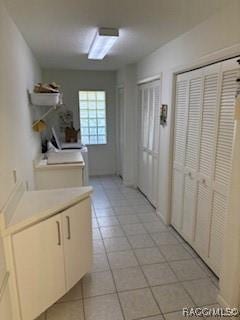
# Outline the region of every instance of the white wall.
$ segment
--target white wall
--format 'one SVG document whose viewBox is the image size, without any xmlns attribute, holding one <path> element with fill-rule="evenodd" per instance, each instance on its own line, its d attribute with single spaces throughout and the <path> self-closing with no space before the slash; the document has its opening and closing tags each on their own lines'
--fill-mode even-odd
<svg viewBox="0 0 240 320">
<path fill-rule="evenodd" d="M 17 180 L 27 182 L 30 188 L 34 188 L 32 161 L 40 150 L 40 142 L 39 135 L 32 131 L 31 126 L 34 116 L 34 112 L 28 102 L 27 90 L 31 90 L 35 82 L 40 80 L 41 76 L 40 69 L 30 50 L 26 44 L 22 36 L 9 16 L 1 0 L 0 1 L 0 41 L 1 45 L 0 56 L 0 150 L 0 209 L 2 208 L 14 186 L 13 172 L 16 168 L 17 176 Z M 5 273 L 3 251 L 1 243 L 0 246 L 0 286 Z"/>
<path fill-rule="evenodd" d="M 171 156 L 173 147 L 172 140 L 172 125 L 174 112 L 173 107 L 173 88 L 174 72 L 182 70 L 188 67 L 195 66 L 240 54 L 240 32 L 239 23 L 240 3 L 238 0 L 228 1 L 228 5 L 224 10 L 220 11 L 190 31 L 173 40 L 142 60 L 137 65 L 137 81 L 138 81 L 161 74 L 162 92 L 161 103 L 168 104 L 169 110 L 168 125 L 160 128 L 160 147 L 159 170 L 159 203 L 158 212 L 166 222 L 170 223 L 170 206 L 171 184 Z M 225 274 L 222 274 L 223 281 L 221 288 L 223 297 L 228 305 L 233 305 L 231 298 L 235 289 L 231 287 L 224 288 L 228 282 L 228 277 L 233 268 L 231 270 L 231 261 L 229 257 L 224 269 Z M 118 72 L 117 79 L 120 84 L 123 80 L 123 69 Z M 238 281 L 235 286 L 239 286 Z M 228 248 L 228 252 L 232 251 Z"/>
<path fill-rule="evenodd" d="M 169 105 L 169 114 L 167 126 L 161 127 L 160 136 L 159 182 L 160 186 L 159 199 L 159 206 L 158 211 L 165 221 L 169 222 L 169 212 L 171 180 L 171 153 L 172 149 L 171 138 L 172 104 L 172 93 L 173 75 L 174 71 L 179 70 L 187 65 L 193 65 L 202 59 L 206 61 L 208 60 L 207 56 L 209 55 L 209 59 L 219 58 L 223 57 L 225 53 L 220 50 L 239 44 L 240 40 L 239 22 L 240 2 L 237 0 L 232 0 L 227 7 L 193 29 L 165 45 L 142 60 L 137 65 L 137 82 L 157 75 L 162 75 L 162 103 Z M 117 81 L 120 85 L 124 80 L 124 69 L 120 69 L 117 75 Z M 215 56 L 210 56 L 215 52 L 219 53 Z M 238 48 L 236 47 L 236 53 Z"/>
<path fill-rule="evenodd" d="M 66 70 L 57 70 L 52 69 L 48 70 L 43 70 L 43 78 L 45 82 L 55 81 L 60 84 L 64 94 L 64 102 L 67 108 L 73 110 L 74 118 L 74 126 L 79 129 L 79 113 L 78 90 L 105 90 L 107 99 L 107 129 L 108 141 L 107 145 L 99 145 L 89 146 L 89 163 L 90 175 L 94 175 L 115 174 L 116 170 L 116 157 L 115 150 L 116 152 L 115 143 L 116 145 L 115 136 L 115 104 L 116 72 L 109 71 L 105 72 L 101 71 L 88 71 Z M 58 116 L 53 114 L 56 125 L 58 125 Z"/>
</svg>

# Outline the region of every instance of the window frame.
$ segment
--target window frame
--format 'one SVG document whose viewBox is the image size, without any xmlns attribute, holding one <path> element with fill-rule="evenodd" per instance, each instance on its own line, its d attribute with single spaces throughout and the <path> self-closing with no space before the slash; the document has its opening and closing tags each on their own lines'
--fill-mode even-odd
<svg viewBox="0 0 240 320">
<path fill-rule="evenodd" d="M 103 146 L 108 144 L 108 121 L 107 104 L 107 91 L 104 89 L 79 89 L 78 92 L 78 106 L 79 120 L 79 124 L 81 136 L 82 137 L 81 117 L 80 102 L 80 92 L 104 92 L 105 96 L 105 136 L 106 142 L 104 143 L 89 143 L 85 145 L 90 146 Z M 88 133 L 88 137 L 90 136 Z M 88 128 L 90 128 L 89 125 Z M 98 119 L 97 117 L 96 119 Z M 97 136 L 98 138 L 98 135 Z"/>
</svg>

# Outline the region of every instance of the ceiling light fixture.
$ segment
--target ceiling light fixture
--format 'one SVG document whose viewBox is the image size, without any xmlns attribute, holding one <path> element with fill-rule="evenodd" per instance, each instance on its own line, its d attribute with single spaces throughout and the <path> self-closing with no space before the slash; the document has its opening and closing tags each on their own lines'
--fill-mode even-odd
<svg viewBox="0 0 240 320">
<path fill-rule="evenodd" d="M 119 37 L 119 33 L 118 29 L 112 28 L 100 28 L 97 32 L 90 48 L 88 55 L 88 59 L 101 60 L 103 59 L 112 47 L 118 38 Z"/>
</svg>

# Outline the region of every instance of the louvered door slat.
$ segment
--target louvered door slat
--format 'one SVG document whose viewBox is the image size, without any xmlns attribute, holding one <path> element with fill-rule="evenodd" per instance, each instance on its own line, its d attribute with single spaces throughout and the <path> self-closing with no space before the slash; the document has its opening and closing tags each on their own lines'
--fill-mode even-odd
<svg viewBox="0 0 240 320">
<path fill-rule="evenodd" d="M 176 95 L 175 116 L 175 143 L 174 158 L 174 162 L 179 165 L 184 165 L 185 155 L 186 133 L 186 128 L 182 125 L 185 123 L 187 106 L 188 99 L 187 95 L 188 91 L 188 83 L 187 79 L 182 81 L 178 81 L 176 85 Z"/>
<path fill-rule="evenodd" d="M 211 210 L 211 202 L 212 194 L 210 188 L 206 185 L 200 183 L 198 184 L 197 199 L 197 212 L 196 225 L 195 242 L 195 246 L 199 254 L 203 256 L 204 257 L 208 257 L 209 237 L 210 232 Z"/>
<path fill-rule="evenodd" d="M 219 122 L 219 126 L 217 144 L 216 157 L 215 178 L 215 182 L 220 184 L 227 188 L 229 183 L 230 176 L 231 170 L 231 165 L 232 145 L 234 129 L 234 112 L 235 98 L 236 86 L 237 70 L 224 71 L 222 77 L 222 87 L 220 103 Z"/>
<path fill-rule="evenodd" d="M 212 167 L 213 163 L 213 159 L 215 147 L 215 130 L 216 116 L 217 104 L 218 82 L 218 74 L 213 74 L 207 75 L 204 79 L 202 115 L 202 126 L 201 135 L 200 152 L 200 156 L 199 169 L 200 173 L 207 177 L 211 177 L 213 169 Z"/>
<path fill-rule="evenodd" d="M 175 228 L 181 233 L 182 225 L 183 203 L 183 195 L 184 163 L 185 159 L 186 137 L 187 110 L 188 98 L 189 86 L 189 82 L 187 77 L 177 76 L 176 89 L 175 112 L 175 124 L 174 131 L 175 129 L 174 140 L 174 162 L 172 180 L 172 212 L 171 221 Z"/>
<path fill-rule="evenodd" d="M 186 176 L 184 180 L 184 192 L 183 209 L 182 230 L 182 234 L 184 235 L 185 239 L 192 243 L 194 236 L 195 217 L 196 211 L 196 179 Z"/>
<path fill-rule="evenodd" d="M 181 232 L 182 226 L 182 221 L 183 193 L 183 177 L 184 177 L 182 172 L 176 169 L 173 170 L 172 189 L 172 211 L 171 222 L 174 227 L 180 232 Z"/>
<path fill-rule="evenodd" d="M 201 110 L 202 96 L 202 79 L 199 75 L 199 77 L 190 80 L 189 89 L 189 98 L 188 115 L 188 119 L 187 140 L 186 153 L 185 166 L 194 170 L 197 170 L 198 164 L 198 160 L 200 127 Z"/>
<path fill-rule="evenodd" d="M 213 197 L 212 210 L 212 218 L 211 225 L 210 242 L 209 255 L 211 263 L 211 266 L 216 273 L 217 274 L 221 273 L 220 272 L 222 255 L 222 247 L 224 234 L 224 230 L 226 215 L 226 206 L 227 198 L 219 193 L 215 192 Z"/>
</svg>

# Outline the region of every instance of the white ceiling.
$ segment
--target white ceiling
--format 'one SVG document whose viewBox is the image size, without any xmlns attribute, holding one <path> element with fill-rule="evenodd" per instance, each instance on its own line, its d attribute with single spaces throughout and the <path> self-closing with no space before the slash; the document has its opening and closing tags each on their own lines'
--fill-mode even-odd
<svg viewBox="0 0 240 320">
<path fill-rule="evenodd" d="M 43 67 L 54 68 L 84 69 L 97 70 L 114 70 L 126 64 L 135 62 L 179 35 L 187 31 L 207 18 L 231 0 L 6 0 L 6 4 L 12 17 Z M 97 27 L 115 27 L 120 29 L 120 37 L 107 57 L 102 61 L 88 61 L 87 54 Z"/>
</svg>

